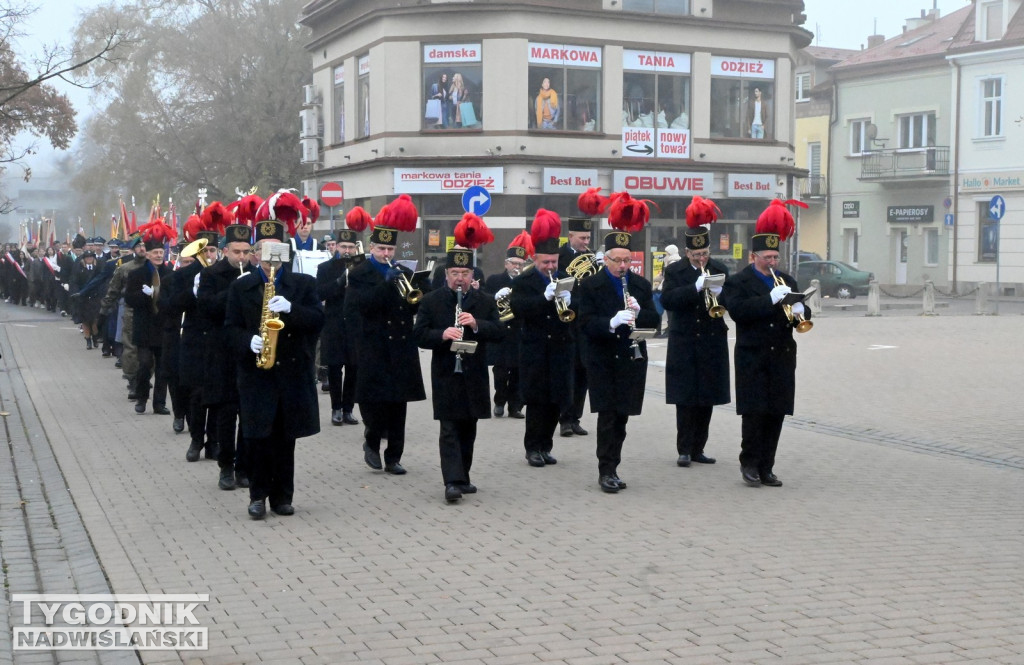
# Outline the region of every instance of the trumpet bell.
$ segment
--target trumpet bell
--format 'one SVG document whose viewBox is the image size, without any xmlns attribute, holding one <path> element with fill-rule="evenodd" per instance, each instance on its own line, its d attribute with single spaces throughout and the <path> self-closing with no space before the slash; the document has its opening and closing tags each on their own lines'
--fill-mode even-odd
<svg viewBox="0 0 1024 665">
<path fill-rule="evenodd" d="M 798 333 L 805 333 L 809 331 L 813 328 L 814 324 L 812 321 L 806 320 L 801 318 L 796 325 L 795 328 Z"/>
<path fill-rule="evenodd" d="M 714 305 L 709 308 L 708 313 L 711 318 L 721 318 L 726 314 L 726 310 L 723 306 L 719 305 Z"/>
<path fill-rule="evenodd" d="M 209 265 L 203 253 L 208 244 L 208 238 L 200 238 L 190 243 L 180 252 L 180 256 L 187 257 L 191 257 L 195 256 L 200 263 L 205 267 Z"/>
</svg>

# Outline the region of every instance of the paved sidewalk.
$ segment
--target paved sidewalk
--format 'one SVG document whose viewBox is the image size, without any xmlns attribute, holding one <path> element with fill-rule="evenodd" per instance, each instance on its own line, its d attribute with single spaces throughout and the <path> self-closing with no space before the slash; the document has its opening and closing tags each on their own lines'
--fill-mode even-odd
<svg viewBox="0 0 1024 665">
<path fill-rule="evenodd" d="M 409 475 L 399 478 L 372 471 L 361 461 L 361 427 L 330 427 L 327 395 L 321 396 L 322 434 L 298 442 L 294 517 L 252 522 L 246 518 L 247 493 L 218 491 L 214 462 L 185 463 L 186 435 L 173 435 L 169 416 L 135 415 L 112 361 L 86 349 L 72 323 L 0 304 L 0 347 L 6 369 L 0 387 L 4 411 L 12 412 L 12 394 L 25 422 L 38 418 L 38 437 L 24 426 L 43 493 L 20 509 L 9 473 L 13 458 L 22 498 L 31 488 L 13 420 L 0 495 L 0 545 L 8 594 L 43 589 L 78 593 L 102 581 L 115 593 L 210 593 L 211 601 L 196 613 L 210 629 L 209 651 L 121 654 L 146 663 L 450 663 L 599 665 L 605 663 L 1024 663 L 1024 491 L 1024 419 L 1019 408 L 1022 318 L 1014 316 L 867 317 L 828 312 L 800 340 L 797 413 L 784 430 L 777 469 L 784 488 L 746 488 L 737 473 L 739 420 L 730 406 L 716 409 L 708 453 L 720 459 L 716 466 L 675 467 L 673 411 L 663 403 L 663 340 L 653 341 L 645 415 L 631 419 L 620 473 L 630 488 L 613 497 L 598 490 L 593 435 L 555 440 L 556 466 L 533 470 L 522 460 L 522 421 L 495 419 L 480 424 L 473 478 L 481 491 L 452 506 L 444 505 L 429 401 L 410 407 L 406 458 Z M 46 533 L 53 550 L 8 533 L 20 514 L 30 533 Z M 81 654 L 53 651 L 44 662 L 77 662 Z M 11 630 L 3 630 L 0 660 L 6 657 Z M 7 607 L 3 616 L 17 624 L 21 615 Z M 594 431 L 596 418 L 588 413 L 583 425 Z"/>
</svg>

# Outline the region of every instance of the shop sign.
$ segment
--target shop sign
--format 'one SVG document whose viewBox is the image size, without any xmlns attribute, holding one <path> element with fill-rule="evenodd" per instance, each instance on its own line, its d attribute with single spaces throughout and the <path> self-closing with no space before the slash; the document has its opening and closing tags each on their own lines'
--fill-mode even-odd
<svg viewBox="0 0 1024 665">
<path fill-rule="evenodd" d="M 528 62 L 532 64 L 548 64 L 561 66 L 601 68 L 602 63 L 602 51 L 601 47 L 564 45 L 531 42 L 528 47 L 529 49 Z"/>
<path fill-rule="evenodd" d="M 546 193 L 554 193 L 575 194 L 584 193 L 588 188 L 597 187 L 598 173 L 597 169 L 544 168 L 543 173 L 542 191 Z"/>
<path fill-rule="evenodd" d="M 493 194 L 503 192 L 503 171 L 501 167 L 463 168 L 394 168 L 394 190 L 396 194 L 462 194 L 466 189 L 476 186 L 482 187 Z"/>
<path fill-rule="evenodd" d="M 711 61 L 711 77 L 732 77 L 752 79 L 775 79 L 775 61 L 771 59 L 759 59 L 712 56 Z"/>
<path fill-rule="evenodd" d="M 890 223 L 929 223 L 933 221 L 934 217 L 934 206 L 929 205 L 927 206 L 889 206 L 887 209 L 887 221 Z"/>
<path fill-rule="evenodd" d="M 626 49 L 623 53 L 623 70 L 681 73 L 690 73 L 690 55 L 688 54 L 653 51 L 634 50 Z"/>
<path fill-rule="evenodd" d="M 713 172 L 658 171 L 614 170 L 613 175 L 613 191 L 627 191 L 632 195 L 675 197 L 686 197 L 696 195 L 711 196 L 714 180 Z"/>
<path fill-rule="evenodd" d="M 732 198 L 772 198 L 774 189 L 774 176 L 770 174 L 727 174 L 727 197 Z"/>
</svg>

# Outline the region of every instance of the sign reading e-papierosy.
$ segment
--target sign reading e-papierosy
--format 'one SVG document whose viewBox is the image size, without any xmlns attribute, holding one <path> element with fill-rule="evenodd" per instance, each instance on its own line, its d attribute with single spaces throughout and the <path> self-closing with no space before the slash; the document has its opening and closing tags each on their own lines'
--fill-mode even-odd
<svg viewBox="0 0 1024 665">
<path fill-rule="evenodd" d="M 396 194 L 445 194 L 456 193 L 461 196 L 464 191 L 472 187 L 479 186 L 491 193 L 501 193 L 503 189 L 503 169 L 498 167 L 464 168 L 394 168 L 394 190 Z"/>
<path fill-rule="evenodd" d="M 930 205 L 909 205 L 907 206 L 889 206 L 887 209 L 887 221 L 891 223 L 931 223 L 934 219 L 934 206 Z"/>
</svg>

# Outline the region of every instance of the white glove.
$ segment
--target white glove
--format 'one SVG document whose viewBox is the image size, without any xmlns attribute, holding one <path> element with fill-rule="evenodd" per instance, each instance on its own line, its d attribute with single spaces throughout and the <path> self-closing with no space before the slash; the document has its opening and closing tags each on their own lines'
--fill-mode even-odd
<svg viewBox="0 0 1024 665">
<path fill-rule="evenodd" d="M 499 300 L 507 296 L 511 293 L 511 287 L 504 287 L 498 291 L 495 295 L 495 300 Z"/>
<path fill-rule="evenodd" d="M 595 261 L 599 264 L 603 265 L 603 261 L 604 255 L 603 251 L 598 251 L 595 255 Z"/>
<path fill-rule="evenodd" d="M 253 353 L 258 354 L 262 352 L 263 346 L 263 341 L 261 335 L 253 335 L 250 342 L 250 348 Z"/>
<path fill-rule="evenodd" d="M 55 264 L 51 266 L 53 267 L 54 272 L 59 273 L 61 270 L 60 266 Z"/>
<path fill-rule="evenodd" d="M 547 285 L 544 294 L 545 300 L 551 301 L 555 296 L 555 291 L 557 284 L 556 282 L 552 282 Z"/>
<path fill-rule="evenodd" d="M 556 294 L 558 298 L 564 301 L 566 308 L 571 304 L 571 291 L 563 290 Z"/>
<path fill-rule="evenodd" d="M 721 286 L 711 286 L 710 288 L 709 286 L 709 291 L 716 297 L 722 293 L 723 287 Z"/>
<path fill-rule="evenodd" d="M 783 284 L 774 287 L 770 293 L 772 304 L 778 304 L 787 294 L 791 293 L 791 288 L 787 285 Z"/>
<path fill-rule="evenodd" d="M 284 297 L 279 295 L 276 295 L 270 299 L 267 305 L 269 311 L 277 313 L 290 313 L 292 307 L 291 302 Z"/>
<path fill-rule="evenodd" d="M 196 274 L 194 279 L 193 288 L 193 292 L 194 296 L 197 296 L 198 288 L 200 283 L 200 279 L 201 275 L 200 274 Z"/>
<path fill-rule="evenodd" d="M 804 314 L 805 310 L 804 306 L 802 302 L 799 302 L 792 305 L 792 314 L 795 316 L 801 316 Z"/>
<path fill-rule="evenodd" d="M 146 295 L 152 297 L 154 290 L 152 286 L 148 285 L 143 285 L 142 288 L 142 292 Z"/>
<path fill-rule="evenodd" d="M 618 312 L 610 321 L 610 328 L 613 330 L 622 325 L 627 325 L 634 320 L 634 313 L 630 310 L 626 309 Z"/>
<path fill-rule="evenodd" d="M 62 284 L 62 286 L 65 291 L 69 291 L 70 289 L 69 284 L 65 284 Z"/>
<path fill-rule="evenodd" d="M 695 285 L 698 292 L 702 291 L 704 287 L 705 278 L 705 274 L 700 274 L 697 279 Z"/>
<path fill-rule="evenodd" d="M 628 308 L 635 313 L 639 312 L 641 308 L 639 304 L 634 297 L 628 295 L 627 302 Z"/>
</svg>

